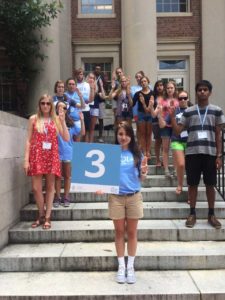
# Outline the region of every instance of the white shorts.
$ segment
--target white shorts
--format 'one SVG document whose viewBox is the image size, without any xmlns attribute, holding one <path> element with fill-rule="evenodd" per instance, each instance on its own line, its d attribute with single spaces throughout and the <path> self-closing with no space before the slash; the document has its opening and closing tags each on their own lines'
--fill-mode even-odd
<svg viewBox="0 0 225 300">
<path fill-rule="evenodd" d="M 105 116 L 105 102 L 101 102 L 100 104 L 99 102 L 99 119 L 103 119 Z"/>
<path fill-rule="evenodd" d="M 92 116 L 99 117 L 99 109 L 97 108 L 91 108 L 90 111 L 90 115 Z"/>
</svg>

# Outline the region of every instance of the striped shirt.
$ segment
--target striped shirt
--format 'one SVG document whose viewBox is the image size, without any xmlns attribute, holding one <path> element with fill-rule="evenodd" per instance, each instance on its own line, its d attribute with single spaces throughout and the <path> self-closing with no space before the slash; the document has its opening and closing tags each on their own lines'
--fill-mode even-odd
<svg viewBox="0 0 225 300">
<path fill-rule="evenodd" d="M 196 105 L 187 108 L 182 117 L 179 123 L 185 126 L 188 131 L 188 138 L 187 142 L 186 155 L 199 154 L 206 154 L 216 156 L 216 143 L 215 136 L 216 126 L 219 125 L 225 124 L 225 117 L 220 107 L 210 104 L 209 103 L 207 113 L 205 119 L 204 116 L 206 112 L 207 106 L 203 108 L 199 108 L 200 113 L 201 117 L 201 121 L 198 112 L 198 106 Z M 207 134 L 206 138 L 200 139 L 198 133 L 203 131 Z M 202 124 L 203 120 L 204 120 L 203 126 L 202 128 Z"/>
</svg>

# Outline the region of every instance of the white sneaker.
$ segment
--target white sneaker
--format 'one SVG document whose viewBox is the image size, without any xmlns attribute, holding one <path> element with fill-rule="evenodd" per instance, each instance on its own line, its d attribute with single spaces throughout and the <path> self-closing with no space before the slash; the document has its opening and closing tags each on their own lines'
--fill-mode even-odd
<svg viewBox="0 0 225 300">
<path fill-rule="evenodd" d="M 134 284 L 136 282 L 136 278 L 134 268 L 131 268 L 127 269 L 127 283 L 130 284 Z"/>
<path fill-rule="evenodd" d="M 116 281 L 119 283 L 125 283 L 126 281 L 125 271 L 125 267 L 123 266 L 119 266 L 118 271 L 116 277 Z"/>
</svg>

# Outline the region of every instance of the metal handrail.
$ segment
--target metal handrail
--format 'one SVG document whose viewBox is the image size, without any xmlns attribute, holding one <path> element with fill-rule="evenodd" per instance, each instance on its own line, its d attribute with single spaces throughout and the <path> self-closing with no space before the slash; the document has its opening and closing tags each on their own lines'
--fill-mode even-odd
<svg viewBox="0 0 225 300">
<path fill-rule="evenodd" d="M 225 165 L 224 167 L 225 159 L 225 129 L 222 129 L 222 165 L 221 169 L 217 171 L 217 184 L 216 188 L 219 194 L 220 194 L 224 201 L 225 201 Z"/>
</svg>

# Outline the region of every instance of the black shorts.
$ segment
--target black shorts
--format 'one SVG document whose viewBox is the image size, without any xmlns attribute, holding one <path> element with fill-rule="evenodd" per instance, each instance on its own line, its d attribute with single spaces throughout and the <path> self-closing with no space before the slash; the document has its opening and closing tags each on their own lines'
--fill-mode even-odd
<svg viewBox="0 0 225 300">
<path fill-rule="evenodd" d="M 215 186 L 217 181 L 216 157 L 217 156 L 213 156 L 204 154 L 195 154 L 193 155 L 186 155 L 185 160 L 185 164 L 187 179 L 187 184 L 191 186 L 195 186 L 199 184 L 201 176 L 202 173 L 203 175 L 203 180 L 205 185 L 211 185 Z"/>
<path fill-rule="evenodd" d="M 91 116 L 90 115 L 90 111 L 83 111 L 84 121 L 85 126 L 85 130 L 88 131 L 90 130 L 90 122 Z"/>
</svg>

